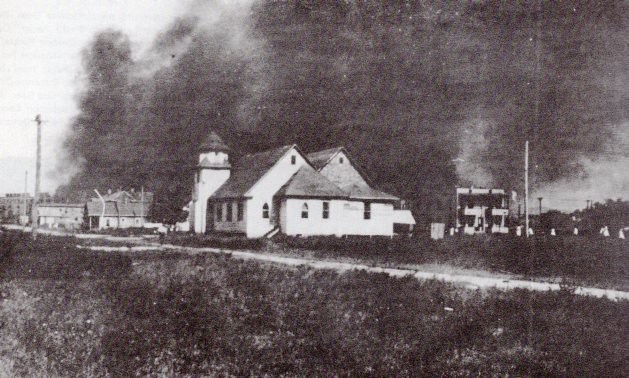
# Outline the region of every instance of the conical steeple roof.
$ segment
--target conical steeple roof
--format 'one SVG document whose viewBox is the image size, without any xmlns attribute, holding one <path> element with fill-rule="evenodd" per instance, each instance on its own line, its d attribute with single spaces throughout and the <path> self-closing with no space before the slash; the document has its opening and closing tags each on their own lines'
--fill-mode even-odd
<svg viewBox="0 0 629 378">
<path fill-rule="evenodd" d="M 213 131 L 212 130 L 199 147 L 199 152 L 209 152 L 211 151 L 216 152 L 229 152 L 230 148 L 224 143 L 222 139 L 218 134 Z"/>
</svg>

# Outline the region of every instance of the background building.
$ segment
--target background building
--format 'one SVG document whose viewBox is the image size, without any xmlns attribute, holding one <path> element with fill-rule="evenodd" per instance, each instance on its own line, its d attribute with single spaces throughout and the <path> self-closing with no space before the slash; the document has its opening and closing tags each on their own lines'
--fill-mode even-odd
<svg viewBox="0 0 629 378">
<path fill-rule="evenodd" d="M 392 236 L 396 222 L 415 224 L 414 220 L 409 210 L 396 208 L 401 199 L 375 188 L 365 173 L 353 160 L 345 149 L 341 147 L 324 150 L 304 155 L 295 144 L 244 156 L 232 168 L 228 156 L 228 149 L 217 134 L 212 133 L 202 146 L 190 209 L 190 219 L 195 232 L 220 232 L 244 234 L 248 237 L 271 236 L 279 232 L 288 235 L 300 236 L 319 235 L 371 235 Z"/>
<path fill-rule="evenodd" d="M 7 223 L 20 223 L 20 217 L 27 219 L 29 219 L 33 202 L 33 197 L 27 193 L 7 193 L 5 197 L 0 197 L 0 221 Z"/>
<path fill-rule="evenodd" d="M 463 188 L 456 188 L 456 226 L 459 232 L 470 235 L 484 233 L 508 233 L 507 219 L 509 215 L 509 197 L 503 189 Z"/>
<path fill-rule="evenodd" d="M 109 190 L 107 194 L 102 196 L 102 198 L 92 198 L 86 205 L 86 226 L 90 229 L 143 227 L 147 220 L 148 216 L 153 200 L 153 194 L 150 192 L 139 193 L 134 191 L 129 192 L 120 190 L 114 193 Z"/>
<path fill-rule="evenodd" d="M 84 218 L 85 204 L 46 203 L 38 205 L 38 213 L 39 225 L 50 228 L 78 229 L 82 226 Z"/>
</svg>

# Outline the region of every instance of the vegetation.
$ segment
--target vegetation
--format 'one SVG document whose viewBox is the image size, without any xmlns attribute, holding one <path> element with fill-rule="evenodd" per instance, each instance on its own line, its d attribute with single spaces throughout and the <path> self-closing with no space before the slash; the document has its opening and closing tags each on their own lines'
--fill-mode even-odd
<svg viewBox="0 0 629 378">
<path fill-rule="evenodd" d="M 617 236 L 619 229 L 629 226 L 629 201 L 620 199 L 614 200 L 609 199 L 602 203 L 596 202 L 588 209 L 584 209 L 576 211 L 572 214 L 575 218 L 579 220 L 579 226 L 586 232 L 593 234 L 597 234 L 603 225 L 608 227 L 613 236 Z"/>
<path fill-rule="evenodd" d="M 349 259 L 367 264 L 393 266 L 427 264 L 446 264 L 454 267 L 511 273 L 532 277 L 561 280 L 576 284 L 629 290 L 629 243 L 615 238 L 559 236 L 537 236 L 528 239 L 502 235 L 449 238 L 437 241 L 424 237 L 411 238 L 401 237 L 392 238 L 382 237 L 298 237 L 276 236 L 272 242 L 261 240 L 252 240 L 241 237 L 211 235 L 170 234 L 166 239 L 167 243 L 186 246 L 252 250 L 323 259 Z"/>
<path fill-rule="evenodd" d="M 533 376 L 622 376 L 629 366 L 626 352 L 629 303 L 579 297 L 565 291 L 552 293 L 459 291 L 450 285 L 362 272 L 338 273 L 237 261 L 225 256 L 154 252 L 134 255 L 133 261 L 117 253 L 87 254 L 90 265 L 77 265 L 76 274 L 68 274 L 58 261 L 80 264 L 67 240 L 41 239 L 35 244 L 3 234 L 0 322 L 4 336 L 0 339 L 0 375 L 43 376 L 95 376 L 172 375 L 195 376 L 212 374 L 313 376 L 318 375 L 414 376 L 524 375 Z M 34 277 L 30 270 L 51 263 L 56 267 Z M 125 269 L 113 269 L 113 265 L 123 265 Z"/>
<path fill-rule="evenodd" d="M 103 252 L 88 251 L 76 248 L 75 238 L 63 238 L 40 235 L 35 243 L 28 234 L 13 232 L 0 234 L 0 276 L 4 279 L 20 278 L 58 280 L 74 280 L 86 277 L 97 278 L 114 278 L 128 274 L 131 270 L 131 257 Z"/>
<path fill-rule="evenodd" d="M 260 250 L 265 246 L 265 242 L 260 239 L 248 239 L 243 236 L 215 235 L 204 235 L 176 233 L 171 233 L 165 238 L 165 242 L 176 245 L 192 247 L 208 247 L 232 249 L 237 249 Z"/>
<path fill-rule="evenodd" d="M 535 277 L 546 277 L 565 278 L 581 284 L 629 289 L 628 275 L 629 269 L 629 243 L 621 239 L 597 237 L 562 237 L 540 236 L 529 238 L 521 238 L 497 235 L 484 237 L 456 237 L 438 241 L 425 238 L 345 238 L 325 237 L 297 238 L 281 237 L 273 249 L 285 253 L 307 254 L 319 258 L 341 258 L 346 257 L 377 264 L 397 265 L 402 264 L 449 264 L 457 267 L 506 272 Z"/>
</svg>

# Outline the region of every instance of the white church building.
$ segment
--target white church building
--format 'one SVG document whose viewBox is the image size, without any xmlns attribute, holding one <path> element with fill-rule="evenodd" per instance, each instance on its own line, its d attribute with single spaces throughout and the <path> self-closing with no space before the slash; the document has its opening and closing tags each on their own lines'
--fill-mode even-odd
<svg viewBox="0 0 629 378">
<path fill-rule="evenodd" d="M 340 147 L 304 155 L 296 145 L 289 145 L 274 149 L 244 156 L 232 166 L 229 159 L 230 150 L 216 133 L 212 132 L 201 146 L 192 199 L 189 207 L 191 227 L 196 233 L 219 232 L 243 234 L 252 239 L 281 233 L 294 236 L 329 235 L 372 235 L 393 236 L 395 224 L 415 224 L 414 220 L 409 210 L 398 210 L 399 198 L 373 188 L 364 172 L 354 163 L 346 150 Z"/>
</svg>

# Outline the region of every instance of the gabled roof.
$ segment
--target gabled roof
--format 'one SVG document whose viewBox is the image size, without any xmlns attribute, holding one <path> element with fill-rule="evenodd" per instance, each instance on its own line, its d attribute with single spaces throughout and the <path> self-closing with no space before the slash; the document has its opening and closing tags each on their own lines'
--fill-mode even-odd
<svg viewBox="0 0 629 378">
<path fill-rule="evenodd" d="M 342 147 L 337 147 L 319 151 L 310 153 L 306 155 L 308 160 L 310 161 L 312 165 L 316 170 L 320 170 L 338 153 L 345 149 Z"/>
<path fill-rule="evenodd" d="M 136 191 L 132 192 L 124 191 L 125 190 L 120 190 L 110 194 L 106 194 L 102 195 L 102 196 L 105 201 L 124 202 L 125 199 L 131 202 L 142 202 L 143 199 L 145 203 L 149 203 L 153 201 L 153 192 L 144 192 L 144 193 Z M 100 201 L 100 198 L 91 198 L 95 201 Z"/>
<path fill-rule="evenodd" d="M 347 194 L 332 182 L 319 173 L 309 165 L 303 165 L 291 178 L 275 195 L 280 197 L 307 198 L 318 198 L 322 197 L 329 198 L 347 198 Z"/>
<path fill-rule="evenodd" d="M 107 201 L 105 204 L 105 216 L 114 217 L 139 217 L 143 215 L 146 216 L 149 210 L 149 206 L 145 205 L 142 209 L 142 203 L 136 202 L 125 203 L 123 202 Z M 87 202 L 87 208 L 88 216 L 101 216 L 103 209 L 102 202 L 99 200 L 94 200 Z"/>
<path fill-rule="evenodd" d="M 361 166 L 356 163 L 349 153 L 345 148 L 341 146 L 311 153 L 306 156 L 316 170 L 321 171 L 338 153 L 343 152 L 348 160 L 354 168 L 364 180 L 368 185 L 373 186 L 373 183 L 370 178 L 366 173 Z"/>
<path fill-rule="evenodd" d="M 345 189 L 349 192 L 349 198 L 352 199 L 376 200 L 397 201 L 400 199 L 398 197 L 382 192 L 366 186 L 353 185 L 349 188 Z"/>
<path fill-rule="evenodd" d="M 125 197 L 128 200 L 133 200 L 134 196 L 130 193 L 125 191 L 118 191 L 111 194 L 109 194 L 103 195 L 103 198 L 107 201 L 124 201 Z"/>
<path fill-rule="evenodd" d="M 288 145 L 277 148 L 258 153 L 246 155 L 237 162 L 232 170 L 229 178 L 210 198 L 214 199 L 225 198 L 239 198 L 244 197 L 247 192 L 289 151 L 297 146 L 294 145 Z"/>
<path fill-rule="evenodd" d="M 221 152 L 229 152 L 230 148 L 225 144 L 220 136 L 213 131 L 211 131 L 209 135 L 205 138 L 203 142 L 199 147 L 199 152 L 206 152 L 210 151 Z"/>
</svg>

